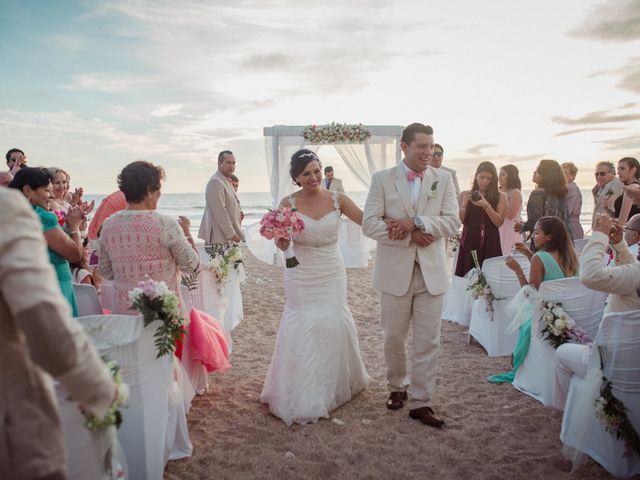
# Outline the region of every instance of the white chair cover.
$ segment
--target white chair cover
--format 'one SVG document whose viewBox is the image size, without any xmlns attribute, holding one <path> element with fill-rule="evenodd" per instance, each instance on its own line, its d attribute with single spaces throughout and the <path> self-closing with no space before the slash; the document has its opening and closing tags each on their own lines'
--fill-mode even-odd
<svg viewBox="0 0 640 480">
<path fill-rule="evenodd" d="M 67 475 L 69 480 L 99 479 L 104 480 L 115 480 L 121 478 L 128 478 L 126 468 L 126 459 L 118 443 L 115 426 L 92 432 L 84 426 L 85 421 L 77 403 L 71 399 L 65 388 L 59 383 L 55 381 L 55 387 L 59 412 L 67 456 Z M 106 463 L 109 455 L 110 461 Z M 118 476 L 124 473 L 124 477 Z"/>
<path fill-rule="evenodd" d="M 506 257 L 502 256 L 488 259 L 483 262 L 482 270 L 487 282 L 491 286 L 494 296 L 506 299 L 493 302 L 494 311 L 493 321 L 486 310 L 486 300 L 482 297 L 473 301 L 469 332 L 485 349 L 490 357 L 497 356 L 509 355 L 513 352 L 518 336 L 518 331 L 505 333 L 512 319 L 505 311 L 505 307 L 521 288 L 515 273 L 505 265 Z M 530 263 L 524 255 L 515 255 L 514 258 L 520 263 L 527 278 L 529 274 Z"/>
<path fill-rule="evenodd" d="M 102 307 L 96 290 L 94 286 L 89 284 L 80 284 L 74 283 L 73 287 L 76 298 L 79 316 L 100 315 L 103 313 Z"/>
<path fill-rule="evenodd" d="M 445 294 L 443 305 L 442 316 L 442 320 L 448 320 L 466 327 L 470 324 L 473 301 L 470 291 L 467 291 L 469 280 L 474 273 L 473 269 L 463 277 L 453 276 L 448 289 Z"/>
<path fill-rule="evenodd" d="M 555 349 L 545 340 L 541 332 L 543 325 L 539 322 L 541 306 L 537 305 L 534 310 L 531 328 L 531 340 L 527 355 L 515 376 L 513 384 L 517 389 L 533 397 L 547 406 L 553 405 L 553 394 L 555 370 Z M 540 300 L 562 303 L 562 307 L 569 316 L 582 328 L 586 331 L 590 338 L 594 340 L 606 303 L 607 294 L 589 289 L 583 285 L 578 277 L 572 277 L 542 283 L 539 289 L 539 296 Z"/>
<path fill-rule="evenodd" d="M 81 317 L 77 319 L 92 339 L 99 352 L 108 358 L 117 362 L 121 369 L 124 381 L 130 387 L 130 395 L 128 407 L 122 409 L 123 422 L 118 432 L 118 437 L 127 458 L 131 479 L 162 479 L 165 463 L 165 442 L 169 404 L 169 393 L 172 383 L 172 356 L 166 355 L 157 359 L 153 336 L 160 322 L 155 322 L 144 328 L 142 316 L 114 315 L 97 316 Z"/>
<path fill-rule="evenodd" d="M 560 437 L 565 446 L 587 454 L 616 477 L 628 478 L 640 472 L 640 458 L 637 453 L 631 452 L 625 457 L 625 443 L 607 432 L 595 414 L 594 402 L 599 396 L 601 382 L 599 349 L 595 347 L 587 376 L 583 379 L 574 374 L 571 382 L 565 407 Z M 604 316 L 594 347 L 601 346 L 603 354 L 604 374 L 612 383 L 614 396 L 622 402 L 628 410 L 627 414 L 636 432 L 640 432 L 640 347 L 640 310 L 608 314 Z"/>
</svg>

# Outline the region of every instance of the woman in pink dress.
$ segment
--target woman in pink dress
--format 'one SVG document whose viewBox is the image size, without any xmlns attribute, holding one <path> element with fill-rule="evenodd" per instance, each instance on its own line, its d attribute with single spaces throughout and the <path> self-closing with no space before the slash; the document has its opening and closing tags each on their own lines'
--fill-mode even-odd
<svg viewBox="0 0 640 480">
<path fill-rule="evenodd" d="M 186 217 L 180 217 L 179 223 L 167 216 L 161 214 L 156 211 L 157 204 L 161 194 L 161 183 L 165 176 L 164 169 L 144 161 L 137 161 L 125 166 L 118 178 L 119 189 L 124 193 L 128 205 L 125 209 L 113 214 L 103 224 L 100 237 L 99 272 L 101 276 L 114 282 L 114 301 L 112 306 L 105 306 L 117 314 L 136 314 L 130 309 L 131 303 L 127 294 L 147 275 L 155 281 L 164 281 L 170 290 L 179 295 L 179 287 L 180 273 L 191 273 L 199 267 L 199 257 L 189 231 L 190 223 Z"/>
<path fill-rule="evenodd" d="M 584 232 L 580 222 L 580 218 L 582 205 L 582 195 L 579 188 L 575 183 L 575 179 L 578 172 L 576 165 L 571 162 L 566 162 L 561 164 L 567 185 L 568 190 L 566 199 L 569 218 L 569 222 L 571 226 L 573 239 L 576 240 L 584 238 Z"/>
<path fill-rule="evenodd" d="M 523 242 L 522 235 L 514 231 L 514 224 L 521 220 L 522 201 L 521 186 L 518 168 L 511 164 L 501 167 L 499 174 L 499 183 L 500 191 L 506 194 L 507 198 L 507 204 L 504 221 L 499 230 L 501 247 L 503 256 L 509 255 L 514 244 Z"/>
</svg>

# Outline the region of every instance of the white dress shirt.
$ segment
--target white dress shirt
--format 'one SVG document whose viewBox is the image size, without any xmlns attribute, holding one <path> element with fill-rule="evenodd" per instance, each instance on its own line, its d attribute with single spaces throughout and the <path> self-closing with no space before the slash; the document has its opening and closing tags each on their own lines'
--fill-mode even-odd
<svg viewBox="0 0 640 480">
<path fill-rule="evenodd" d="M 413 181 L 409 181 L 407 177 L 407 180 L 411 195 L 414 210 L 416 209 L 418 201 L 420 194 L 422 179 L 421 177 L 415 177 Z M 411 170 L 406 164 L 403 159 L 402 165 L 406 176 Z"/>
</svg>

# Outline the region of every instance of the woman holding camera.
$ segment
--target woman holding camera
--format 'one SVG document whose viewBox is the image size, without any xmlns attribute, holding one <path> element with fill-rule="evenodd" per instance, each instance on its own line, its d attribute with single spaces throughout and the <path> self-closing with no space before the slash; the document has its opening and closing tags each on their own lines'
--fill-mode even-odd
<svg viewBox="0 0 640 480">
<path fill-rule="evenodd" d="M 507 201 L 505 194 L 498 190 L 498 176 L 495 166 L 490 162 L 482 162 L 477 168 L 474 179 L 472 190 L 462 192 L 459 201 L 460 206 L 459 217 L 463 224 L 463 231 L 461 236 L 459 253 L 454 275 L 462 277 L 475 266 L 471 252 L 476 250 L 480 267 L 485 259 L 502 256 L 499 229 L 504 220 Z"/>
</svg>

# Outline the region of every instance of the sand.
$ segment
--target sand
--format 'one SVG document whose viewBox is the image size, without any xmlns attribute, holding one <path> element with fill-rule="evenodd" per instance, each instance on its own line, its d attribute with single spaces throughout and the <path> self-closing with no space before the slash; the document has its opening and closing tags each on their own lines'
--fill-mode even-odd
<svg viewBox="0 0 640 480">
<path fill-rule="evenodd" d="M 438 384 L 433 405 L 435 412 L 447 422 L 444 430 L 436 430 L 409 418 L 407 408 L 394 412 L 384 408 L 387 395 L 381 331 L 379 324 L 379 295 L 371 286 L 372 269 L 348 269 L 349 304 L 356 322 L 364 362 L 373 380 L 369 388 L 316 424 L 288 426 L 268 412 L 268 407 L 258 400 L 274 344 L 284 300 L 283 274 L 280 268 L 263 264 L 247 253 L 244 258 L 248 277 L 243 289 L 245 319 L 233 332 L 232 369 L 222 374 L 211 374 L 209 392 L 195 399 L 187 420 L 194 451 L 192 458 L 169 462 L 165 472 L 165 479 L 216 479 L 275 478 L 280 479 L 396 479 L 453 478 L 457 479 L 580 478 L 591 479 L 612 478 L 605 470 L 591 460 L 575 474 L 571 474 L 561 454 L 560 430 L 562 414 L 515 390 L 510 384 L 496 385 L 483 380 L 487 375 L 510 370 L 509 357 L 489 358 L 478 343 L 468 344 L 466 330 L 455 324 L 443 322 Z"/>
</svg>

